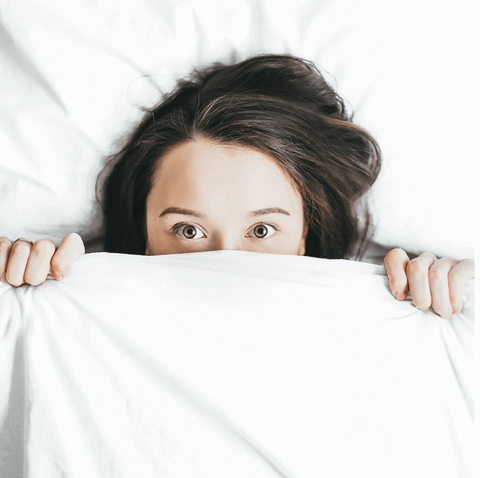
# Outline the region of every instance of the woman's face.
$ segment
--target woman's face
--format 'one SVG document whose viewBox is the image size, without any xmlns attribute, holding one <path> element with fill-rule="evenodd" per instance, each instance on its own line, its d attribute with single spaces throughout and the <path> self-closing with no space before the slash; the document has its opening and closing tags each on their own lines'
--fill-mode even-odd
<svg viewBox="0 0 480 478">
<path fill-rule="evenodd" d="M 295 190 L 283 170 L 268 156 L 252 149 L 221 145 L 205 139 L 198 138 L 173 148 L 165 154 L 154 178 L 153 186 L 146 203 L 147 241 L 146 255 L 156 255 L 224 250 L 238 250 L 267 253 L 294 255 L 304 255 L 307 231 L 303 219 L 303 200 Z"/>
</svg>

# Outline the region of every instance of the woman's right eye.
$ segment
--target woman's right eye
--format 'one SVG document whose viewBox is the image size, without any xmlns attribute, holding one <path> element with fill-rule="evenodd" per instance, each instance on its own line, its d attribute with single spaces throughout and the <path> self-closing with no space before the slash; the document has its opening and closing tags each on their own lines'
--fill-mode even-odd
<svg viewBox="0 0 480 478">
<path fill-rule="evenodd" d="M 175 226 L 172 228 L 178 235 L 178 231 L 183 228 L 183 230 L 185 234 L 186 235 L 180 234 L 182 238 L 189 239 L 199 239 L 199 237 L 195 237 L 195 231 L 199 231 L 202 232 L 196 226 L 189 224 L 180 224 L 182 225 Z"/>
</svg>

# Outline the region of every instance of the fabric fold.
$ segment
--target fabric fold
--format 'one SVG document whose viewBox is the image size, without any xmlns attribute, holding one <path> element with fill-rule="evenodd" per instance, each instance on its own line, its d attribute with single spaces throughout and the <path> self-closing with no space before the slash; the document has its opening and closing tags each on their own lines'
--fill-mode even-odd
<svg viewBox="0 0 480 478">
<path fill-rule="evenodd" d="M 3 416 L 16 416 L 18 429 L 24 428 L 25 470 L 18 456 L 3 457 L 1 475 L 14 468 L 15 476 L 42 477 L 219 476 L 354 477 L 474 476 L 473 373 L 473 280 L 467 287 L 465 310 L 448 320 L 416 310 L 410 299 L 400 302 L 391 296 L 382 266 L 349 261 L 235 251 L 216 251 L 151 257 L 101 253 L 82 256 L 64 281 L 49 280 L 39 287 L 0 285 L 0 328 L 7 331 L 9 323 L 25 324 L 2 335 L 3 364 L 1 383 L 7 387 L 24 378 L 24 424 L 3 399 Z M 15 337 L 25 342 L 25 375 L 14 365 Z M 0 435 L 13 428 L 4 420 Z"/>
</svg>

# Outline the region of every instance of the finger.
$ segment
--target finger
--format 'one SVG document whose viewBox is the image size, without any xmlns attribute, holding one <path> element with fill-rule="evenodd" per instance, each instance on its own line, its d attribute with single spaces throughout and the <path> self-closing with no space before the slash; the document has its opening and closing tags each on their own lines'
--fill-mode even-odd
<svg viewBox="0 0 480 478">
<path fill-rule="evenodd" d="M 25 282 L 34 286 L 42 284 L 46 279 L 49 272 L 51 259 L 57 248 L 52 239 L 43 239 L 35 242 L 33 245 L 26 267 L 24 277 Z"/>
<path fill-rule="evenodd" d="M 395 297 L 400 300 L 405 299 L 408 291 L 408 285 L 406 271 L 406 267 L 409 262 L 409 258 L 405 251 L 399 248 L 396 248 L 389 252 L 385 257 L 384 262 L 388 278 L 390 290 Z"/>
<path fill-rule="evenodd" d="M 0 281 L 5 284 L 8 283 L 6 277 L 6 273 L 7 265 L 12 245 L 13 245 L 13 241 L 4 236 L 0 236 Z"/>
<path fill-rule="evenodd" d="M 24 282 L 24 276 L 25 270 L 31 250 L 32 246 L 29 242 L 21 241 L 17 240 L 12 244 L 6 270 L 6 275 L 7 282 L 16 287 L 21 286 Z"/>
<path fill-rule="evenodd" d="M 463 297 L 465 286 L 469 280 L 474 279 L 474 261 L 470 259 L 466 259 L 459 262 L 449 271 L 448 278 L 451 305 L 454 314 L 459 314 L 463 308 Z"/>
<path fill-rule="evenodd" d="M 62 280 L 69 272 L 73 263 L 82 255 L 85 254 L 85 247 L 82 238 L 76 233 L 71 233 L 65 236 L 52 259 L 51 264 L 51 268 L 54 279 L 58 280 Z"/>
<path fill-rule="evenodd" d="M 430 268 L 437 259 L 432 253 L 427 252 L 420 254 L 420 255 L 409 262 L 406 267 L 408 284 L 413 302 L 417 308 L 423 311 L 427 311 L 431 307 L 432 303 L 428 274 Z"/>
<path fill-rule="evenodd" d="M 441 258 L 432 265 L 429 270 L 429 281 L 432 300 L 432 307 L 437 314 L 442 318 L 447 319 L 451 317 L 453 311 L 450 299 L 449 284 L 448 276 L 450 271 L 459 261 L 448 258 Z"/>
</svg>

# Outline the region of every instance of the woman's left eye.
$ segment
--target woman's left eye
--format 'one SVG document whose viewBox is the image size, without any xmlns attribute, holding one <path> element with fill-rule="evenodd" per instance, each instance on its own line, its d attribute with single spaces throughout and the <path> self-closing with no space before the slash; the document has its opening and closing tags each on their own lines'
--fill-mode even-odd
<svg viewBox="0 0 480 478">
<path fill-rule="evenodd" d="M 199 239 L 199 237 L 193 237 L 196 235 L 195 231 L 199 231 L 201 232 L 199 228 L 191 224 L 182 224 L 175 226 L 171 229 L 178 233 L 177 231 L 183 228 L 184 234 L 186 230 L 187 237 L 185 237 L 182 233 L 181 236 L 182 237 L 186 239 Z"/>
<path fill-rule="evenodd" d="M 260 237 L 256 236 L 254 237 L 262 239 L 267 238 L 272 236 L 266 236 L 268 232 L 267 227 L 271 227 L 272 228 L 276 231 L 278 231 L 278 227 L 277 227 L 272 224 L 258 224 L 252 228 L 251 231 L 255 231 L 259 232 Z"/>
</svg>

